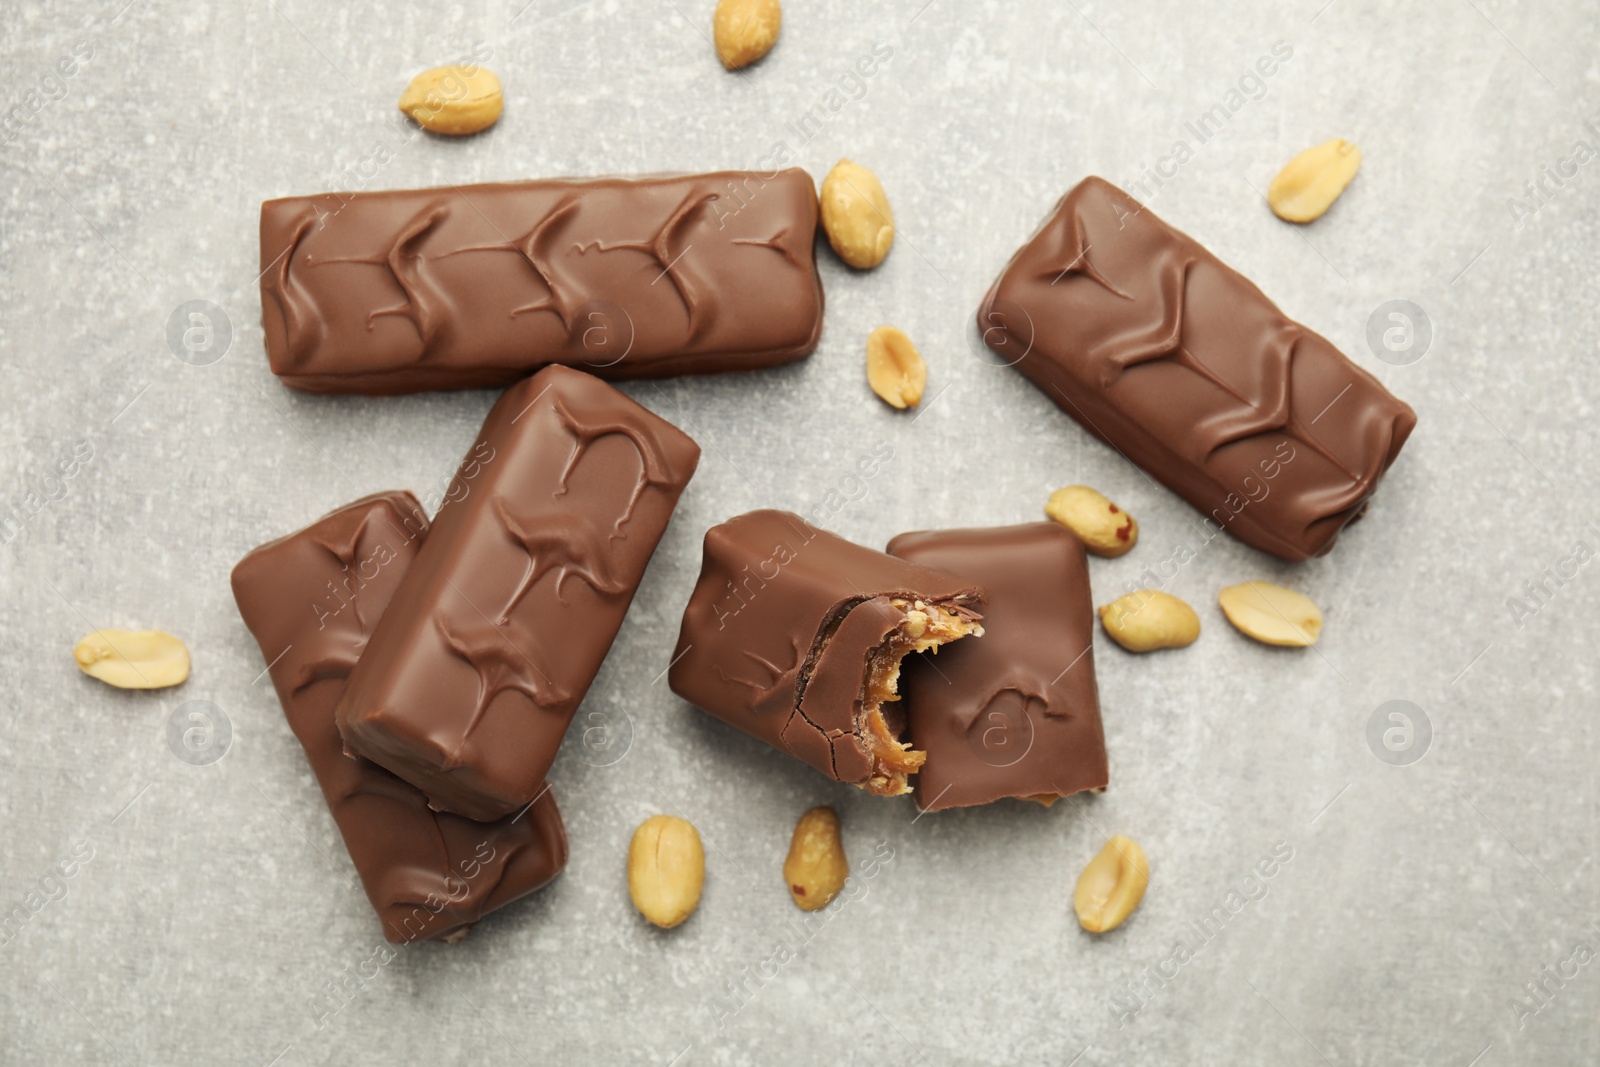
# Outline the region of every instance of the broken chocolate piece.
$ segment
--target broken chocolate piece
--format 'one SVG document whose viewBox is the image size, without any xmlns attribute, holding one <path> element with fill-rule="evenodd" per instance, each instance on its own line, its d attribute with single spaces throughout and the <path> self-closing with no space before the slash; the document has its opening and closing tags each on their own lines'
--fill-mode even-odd
<svg viewBox="0 0 1600 1067">
<path fill-rule="evenodd" d="M 680 494 L 697 466 L 699 447 L 686 435 L 604 382 L 565 367 L 549 367 L 507 391 L 491 411 L 412 568 L 357 666 L 338 710 L 339 727 L 351 752 L 371 758 L 425 791 L 434 807 L 487 821 L 517 810 L 536 797 L 573 716 L 608 651 Z"/>
<path fill-rule="evenodd" d="M 907 660 L 902 679 L 912 744 L 927 754 L 916 784 L 917 805 L 925 811 L 983 804 L 1008 796 L 1047 802 L 1085 790 L 1104 790 L 1108 773 L 1092 650 L 1094 616 L 1084 547 L 1077 537 L 1057 523 L 1035 523 L 1018 526 L 908 533 L 891 540 L 888 553 L 917 564 L 957 574 L 984 587 L 984 639 L 960 642 L 933 661 L 918 656 Z"/>
<path fill-rule="evenodd" d="M 388 941 L 400 944 L 421 939 L 459 940 L 480 917 L 549 883 L 567 864 L 567 837 L 552 791 L 545 787 L 525 811 L 490 824 L 430 810 L 422 793 L 371 761 L 346 757 L 333 710 L 369 637 L 413 561 L 428 520 L 410 493 L 394 492 L 364 498 L 335 511 L 302 530 L 254 549 L 233 569 L 232 588 L 241 615 L 260 646 L 286 718 L 302 746 Z"/>
<path fill-rule="evenodd" d="M 906 720 L 898 702 L 897 683 L 903 657 L 982 632 L 978 610 L 983 595 L 976 584 L 862 547 L 813 526 L 794 513 L 762 509 L 710 528 L 705 537 L 702 570 L 684 616 L 668 682 L 676 693 L 719 718 L 804 761 L 833 778 L 884 796 L 902 794 L 925 757 L 902 740 Z"/>
<path fill-rule="evenodd" d="M 609 379 L 745 370 L 798 360 L 815 349 L 822 326 L 823 296 L 813 256 L 819 204 L 810 174 L 793 170 L 548 180 L 442 188 L 291 197 L 263 202 L 260 222 L 263 329 L 272 371 L 293 388 L 314 392 L 379 394 L 505 385 L 546 364 L 566 364 Z"/>
<path fill-rule="evenodd" d="M 1252 283 L 1119 189 L 1091 176 L 1068 193 L 1036 234 L 1017 252 L 985 297 L 977 318 L 983 339 L 1082 425 L 1199 509 L 1209 522 L 1255 547 L 1292 561 L 1325 554 L 1343 528 L 1360 513 L 1416 424 L 1416 413 L 1319 335 L 1290 320 Z"/>
</svg>

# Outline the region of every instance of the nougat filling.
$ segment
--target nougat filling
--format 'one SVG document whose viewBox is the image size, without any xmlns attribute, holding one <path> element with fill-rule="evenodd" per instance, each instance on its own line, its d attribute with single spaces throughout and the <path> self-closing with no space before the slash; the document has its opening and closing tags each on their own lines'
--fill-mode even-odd
<svg viewBox="0 0 1600 1067">
<path fill-rule="evenodd" d="M 854 730 L 872 760 L 872 772 L 862 787 L 879 796 L 895 796 L 909 791 L 908 777 L 920 770 L 927 753 L 913 749 L 910 743 L 901 741 L 906 725 L 897 688 L 902 660 L 909 654 L 937 650 L 943 644 L 969 636 L 981 636 L 983 629 L 977 619 L 962 609 L 908 599 L 892 598 L 889 605 L 903 614 L 899 622 L 868 655 Z"/>
</svg>

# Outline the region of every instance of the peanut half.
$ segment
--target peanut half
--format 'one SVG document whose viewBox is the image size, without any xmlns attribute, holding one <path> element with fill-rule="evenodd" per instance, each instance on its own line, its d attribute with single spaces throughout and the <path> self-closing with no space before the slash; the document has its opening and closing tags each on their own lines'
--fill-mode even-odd
<svg viewBox="0 0 1600 1067">
<path fill-rule="evenodd" d="M 1341 138 L 1335 138 L 1301 152 L 1286 164 L 1269 185 L 1267 200 L 1273 212 L 1284 220 L 1297 223 L 1311 222 L 1326 212 L 1354 178 L 1363 160 L 1359 147 Z"/>
<path fill-rule="evenodd" d="M 895 231 L 893 214 L 882 186 L 873 171 L 842 158 L 823 180 L 820 193 L 820 206 L 822 223 L 831 246 L 846 263 L 859 269 L 870 269 L 883 261 L 892 246 Z"/>
<path fill-rule="evenodd" d="M 84 673 L 117 688 L 132 689 L 166 688 L 180 684 L 189 676 L 191 663 L 189 652 L 181 639 L 162 631 L 148 630 L 134 631 L 110 629 L 94 631 L 78 642 L 73 653 L 76 663 Z"/>
<path fill-rule="evenodd" d="M 416 76 L 403 93 L 398 104 L 400 110 L 431 132 L 455 136 L 473 134 L 486 129 L 497 121 L 503 111 L 503 96 L 500 81 L 491 71 L 476 65 L 456 65 L 427 70 Z"/>
<path fill-rule="evenodd" d="M 1315 644 L 1319 637 L 1323 623 L 1322 613 L 1315 603 L 1303 594 L 1275 584 L 1262 581 L 1250 581 L 1223 589 L 1218 596 L 1219 605 L 1232 625 L 1247 636 L 1266 644 L 1293 647 L 1303 647 Z"/>
<path fill-rule="evenodd" d="M 1132 652 L 1145 652 L 1162 649 L 1179 648 L 1192 644 L 1200 634 L 1200 620 L 1188 603 L 1167 593 L 1151 590 L 1138 590 L 1097 609 L 1105 632 L 1125 649 Z"/>
<path fill-rule="evenodd" d="M 1075 911 L 1082 927 L 1089 932 L 1100 933 L 1113 929 L 1126 920 L 1141 902 L 1149 883 L 1149 867 L 1145 853 L 1137 843 L 1122 834 L 1110 838 L 1099 854 L 1085 866 L 1076 885 L 1073 901 Z"/>
<path fill-rule="evenodd" d="M 1044 508 L 1048 517 L 1072 530 L 1084 544 L 1088 551 L 1100 557 L 1113 558 L 1124 555 L 1137 543 L 1139 525 L 1132 517 L 1099 492 L 1087 486 L 1075 485 L 1055 490 Z"/>
<path fill-rule="evenodd" d="M 781 27 L 781 0 L 719 0 L 714 13 L 713 26 L 714 45 L 722 63 L 727 70 L 740 69 L 764 57 L 776 43 Z"/>
<path fill-rule="evenodd" d="M 918 405 L 924 393 L 927 377 L 926 365 L 917 348 L 904 332 L 893 326 L 880 326 L 870 333 L 866 345 L 866 362 L 868 382 L 874 393 L 894 408 L 901 409 Z"/>
<path fill-rule="evenodd" d="M 628 857 L 628 885 L 633 904 L 648 921 L 665 930 L 683 923 L 696 910 L 704 883 L 704 854 L 701 839 L 693 825 L 682 819 L 666 815 L 654 815 L 637 828 L 631 840 Z"/>
<path fill-rule="evenodd" d="M 849 872 L 848 860 L 842 846 L 839 817 L 831 807 L 819 806 L 804 813 L 794 828 L 790 848 L 783 866 L 783 873 L 794 903 L 803 911 L 817 911 L 827 906 L 843 888 Z"/>
</svg>

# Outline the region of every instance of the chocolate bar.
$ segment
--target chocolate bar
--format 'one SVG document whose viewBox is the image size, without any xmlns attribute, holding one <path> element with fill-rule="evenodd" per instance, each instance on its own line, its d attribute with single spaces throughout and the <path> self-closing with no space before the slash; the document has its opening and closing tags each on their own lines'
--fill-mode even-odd
<svg viewBox="0 0 1600 1067">
<path fill-rule="evenodd" d="M 906 726 L 896 690 L 902 657 L 982 632 L 979 612 L 982 596 L 977 584 L 860 546 L 811 525 L 794 513 L 762 509 L 712 527 L 704 537 L 702 570 L 685 612 L 668 680 L 673 691 L 711 714 L 840 780 L 882 796 L 902 794 L 925 756 L 900 739 Z"/>
<path fill-rule="evenodd" d="M 927 755 L 916 782 L 916 804 L 925 811 L 984 804 L 1007 796 L 1052 802 L 1058 797 L 1107 787 L 1108 773 L 1092 650 L 1093 615 L 1085 550 L 1078 538 L 1057 523 L 1035 523 L 1008 527 L 906 533 L 889 542 L 888 553 L 916 564 L 953 573 L 981 585 L 985 592 L 983 640 L 959 642 L 936 659 L 913 657 L 904 666 L 901 687 L 908 707 L 910 742 Z"/>
<path fill-rule="evenodd" d="M 263 328 L 272 370 L 290 387 L 311 392 L 385 394 L 509 384 L 545 364 L 565 364 L 611 379 L 754 369 L 797 360 L 815 349 L 822 326 L 823 296 L 813 257 L 818 205 L 812 177 L 800 168 L 777 171 L 564 179 L 428 189 L 293 197 L 263 202 L 260 227 Z"/>
<path fill-rule="evenodd" d="M 232 587 L 241 616 L 259 644 L 288 722 L 301 744 L 388 941 L 400 944 L 422 939 L 458 940 L 483 916 L 549 883 L 565 866 L 568 854 L 566 832 L 552 792 L 544 788 L 524 811 L 491 824 L 431 811 L 422 793 L 374 763 L 345 756 L 333 710 L 376 623 L 384 616 L 427 531 L 427 519 L 411 493 L 393 492 L 364 498 L 335 511 L 300 531 L 255 549 L 233 569 Z"/>
<path fill-rule="evenodd" d="M 424 791 L 434 808 L 490 821 L 521 808 L 537 796 L 569 723 L 617 634 L 646 566 L 698 461 L 699 448 L 689 437 L 612 387 L 578 371 L 553 365 L 510 389 L 496 403 L 451 485 L 429 535 L 355 670 L 336 714 L 348 750 L 373 760 Z"/>
<path fill-rule="evenodd" d="M 1416 414 L 1324 338 L 1287 318 L 1260 290 L 1193 240 L 1102 179 L 1090 177 L 1067 194 L 1037 233 L 1015 254 L 979 307 L 978 327 L 988 345 L 1080 423 L 1243 542 L 1291 561 L 1325 554 L 1345 525 L 1359 517 L 1416 423 Z"/>
</svg>

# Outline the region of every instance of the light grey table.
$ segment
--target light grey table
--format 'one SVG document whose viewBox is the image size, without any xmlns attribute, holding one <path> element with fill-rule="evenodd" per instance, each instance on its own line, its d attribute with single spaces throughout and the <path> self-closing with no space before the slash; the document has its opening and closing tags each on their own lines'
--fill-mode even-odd
<svg viewBox="0 0 1600 1067">
<path fill-rule="evenodd" d="M 1577 1064 L 1600 1059 L 1596 846 L 1597 438 L 1600 81 L 1594 1 L 1336 0 L 1023 4 L 790 2 L 778 49 L 743 77 L 721 71 L 709 46 L 710 0 L 400 4 L 114 2 L 13 6 L 0 29 L 4 195 L 0 202 L 0 504 L 24 516 L 0 547 L 0 906 L 25 910 L 0 943 L 0 1061 L 19 1064 L 672 1063 Z M 628 393 L 696 435 L 706 454 L 579 721 L 609 730 L 598 749 L 570 741 L 553 774 L 572 840 L 571 866 L 553 887 L 486 920 L 463 945 L 414 947 L 375 967 L 379 929 L 234 609 L 226 576 L 244 551 L 362 493 L 401 486 L 436 493 L 493 401 L 488 392 L 320 400 L 287 392 L 265 366 L 256 289 L 258 202 L 281 194 L 572 174 L 755 166 L 782 146 L 818 176 L 845 154 L 877 170 L 894 202 L 900 238 L 882 269 L 854 275 L 823 250 L 827 330 L 810 360 L 775 372 L 627 385 Z M 1144 529 L 1137 552 L 1092 566 L 1097 600 L 1107 601 L 1193 539 L 1190 511 L 1068 420 L 1020 376 L 978 358 L 971 319 L 982 290 L 1059 195 L 1089 172 L 1129 185 L 1416 406 L 1421 424 L 1363 520 L 1326 559 L 1291 567 L 1219 538 L 1167 581 L 1202 613 L 1205 635 L 1188 651 L 1135 658 L 1096 638 L 1113 785 L 1102 798 L 1045 809 L 1018 803 L 928 817 L 829 782 L 686 706 L 660 682 L 708 525 L 756 506 L 810 507 L 840 489 L 833 528 L 870 545 L 908 528 L 1032 521 L 1055 486 L 1087 481 L 1131 508 Z M 685 813 L 709 842 L 706 896 L 691 922 L 668 934 L 643 925 L 627 902 L 622 863 L 631 828 L 657 810 Z M 493 132 L 461 143 L 408 134 L 393 105 L 410 74 L 470 51 L 489 47 L 509 103 Z M 195 674 L 181 690 L 118 692 L 80 676 L 68 654 L 79 635 L 99 626 L 165 627 L 190 643 Z M 823 801 L 839 807 L 858 874 L 849 898 L 802 928 L 778 872 L 794 817 Z M 1253 576 L 1289 581 L 1325 606 L 1327 636 L 1313 652 L 1276 652 L 1240 638 L 1214 607 L 1218 588 Z M 1077 929 L 1069 893 L 1080 866 L 1116 831 L 1141 841 L 1154 867 L 1147 902 L 1122 930 L 1096 939 Z M 1292 153 L 1334 135 L 1359 141 L 1366 167 L 1332 212 L 1303 230 L 1274 220 L 1259 193 Z M 871 397 L 861 368 L 865 333 L 886 321 L 910 331 L 930 362 L 929 396 L 915 422 Z M 211 701 L 230 724 L 223 758 L 203 766 L 175 758 L 168 723 L 191 701 Z M 169 346 L 169 320 L 194 299 L 222 309 L 209 350 Z M 1383 761 L 1368 722 L 1390 700 L 1413 704 L 1411 746 Z M 1412 304 L 1410 348 L 1368 345 L 1393 300 Z M 870 483 L 849 482 L 857 458 L 886 443 L 895 456 Z M 850 73 L 875 48 L 891 53 L 870 79 Z"/>
</svg>

